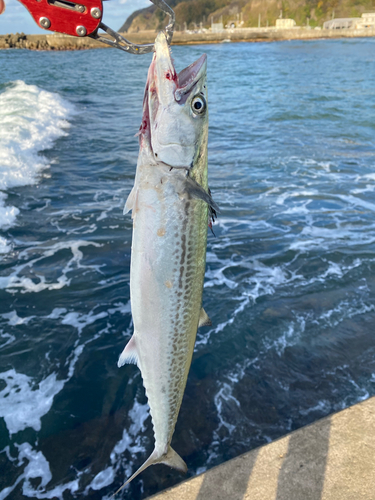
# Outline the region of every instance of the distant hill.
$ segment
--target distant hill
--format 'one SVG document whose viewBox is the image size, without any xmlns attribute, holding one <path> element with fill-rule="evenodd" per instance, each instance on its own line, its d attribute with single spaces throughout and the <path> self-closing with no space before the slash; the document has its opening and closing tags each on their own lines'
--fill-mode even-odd
<svg viewBox="0 0 375 500">
<path fill-rule="evenodd" d="M 177 29 L 183 29 L 185 21 L 189 30 L 202 22 L 204 27 L 209 27 L 211 23 L 211 16 L 214 22 L 219 22 L 222 15 L 224 24 L 242 18 L 244 27 L 257 27 L 260 14 L 261 26 L 274 26 L 277 18 L 281 15 L 285 18 L 293 18 L 300 27 L 309 23 L 312 27 L 321 25 L 333 17 L 360 17 L 363 12 L 375 11 L 375 0 L 166 0 L 175 11 L 176 17 Z M 166 20 L 163 12 L 152 4 L 150 7 L 136 11 L 127 19 L 120 29 L 121 32 L 131 32 L 143 30 L 158 30 L 164 26 Z"/>
</svg>

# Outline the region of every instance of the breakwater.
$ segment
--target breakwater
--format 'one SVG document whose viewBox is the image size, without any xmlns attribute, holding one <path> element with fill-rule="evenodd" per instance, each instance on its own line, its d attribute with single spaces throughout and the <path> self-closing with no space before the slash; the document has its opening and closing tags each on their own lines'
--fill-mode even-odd
<svg viewBox="0 0 375 500">
<path fill-rule="evenodd" d="M 174 32 L 173 45 L 201 44 L 231 42 L 257 42 L 266 41 L 299 40 L 371 37 L 375 36 L 375 29 L 362 29 L 320 30 L 300 28 L 283 29 L 269 28 L 246 28 L 238 29 L 223 30 L 219 32 L 206 32 L 198 33 Z M 33 35 L 27 35 L 17 34 L 0 35 L 0 49 L 15 48 L 20 48 L 34 50 L 77 50 L 95 48 L 105 48 L 109 46 L 87 37 L 82 38 L 59 34 Z M 136 33 L 124 34 L 126 38 L 135 43 L 152 43 L 155 38 L 155 31 L 151 30 Z"/>
</svg>

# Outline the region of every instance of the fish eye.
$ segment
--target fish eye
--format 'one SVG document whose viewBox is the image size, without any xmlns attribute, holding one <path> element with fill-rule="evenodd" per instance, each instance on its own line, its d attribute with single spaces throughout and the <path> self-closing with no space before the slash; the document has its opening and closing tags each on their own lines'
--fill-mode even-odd
<svg viewBox="0 0 375 500">
<path fill-rule="evenodd" d="M 193 113 L 198 115 L 199 114 L 203 114 L 206 109 L 206 102 L 203 96 L 199 95 L 197 95 L 192 99 L 191 106 Z"/>
</svg>

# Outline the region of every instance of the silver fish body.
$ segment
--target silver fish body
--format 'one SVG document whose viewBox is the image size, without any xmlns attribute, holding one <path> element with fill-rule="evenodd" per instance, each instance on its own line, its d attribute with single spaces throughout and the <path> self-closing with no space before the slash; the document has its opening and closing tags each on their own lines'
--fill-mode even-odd
<svg viewBox="0 0 375 500">
<path fill-rule="evenodd" d="M 126 203 L 125 211 L 132 210 L 133 226 L 130 283 L 132 313 L 135 332 L 119 358 L 119 366 L 133 361 L 140 368 L 150 408 L 155 437 L 155 449 L 149 458 L 127 483 L 151 464 L 164 463 L 186 472 L 186 464 L 170 446 L 185 387 L 193 353 L 197 330 L 199 324 L 209 324 L 209 320 L 201 306 L 205 266 L 209 205 L 213 205 L 207 186 L 207 153 L 208 123 L 206 77 L 206 56 L 176 75 L 164 33 L 159 33 L 155 45 L 155 55 L 150 67 L 145 93 L 143 119 L 140 131 L 140 150 L 134 187 Z"/>
</svg>

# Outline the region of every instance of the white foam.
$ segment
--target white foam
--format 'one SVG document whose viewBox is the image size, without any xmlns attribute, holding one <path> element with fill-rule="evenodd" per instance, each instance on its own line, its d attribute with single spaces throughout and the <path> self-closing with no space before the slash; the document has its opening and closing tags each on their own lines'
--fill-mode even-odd
<svg viewBox="0 0 375 500">
<path fill-rule="evenodd" d="M 370 181 L 371 180 L 375 181 L 375 173 L 369 173 L 371 174 L 366 174 L 362 176 L 357 176 L 356 180 L 357 182 L 362 180 L 366 180 Z"/>
<path fill-rule="evenodd" d="M 368 399 L 370 395 L 366 387 L 362 387 L 352 378 L 351 374 L 352 370 L 351 371 L 349 364 L 344 364 L 346 365 L 336 366 L 332 370 L 326 371 L 326 375 L 332 376 L 335 380 L 339 380 L 350 390 L 347 392 L 347 396 L 332 405 L 334 411 L 338 411 L 348 407 L 355 403 Z"/>
<path fill-rule="evenodd" d="M 23 497 L 43 499 L 58 499 L 63 500 L 63 495 L 64 491 L 68 490 L 72 493 L 77 492 L 79 487 L 79 480 L 77 479 L 61 485 L 57 486 L 51 490 L 46 491 L 46 487 L 53 477 L 47 460 L 41 451 L 37 451 L 28 443 L 22 443 L 21 445 L 15 444 L 19 451 L 18 460 L 18 465 L 21 466 L 27 461 L 27 464 L 23 471 L 18 477 L 12 486 L 4 488 L 0 493 L 0 500 L 4 500 L 14 489 L 20 481 L 24 480 L 22 487 Z M 35 479 L 40 477 L 41 481 L 36 488 L 31 484 L 30 479 Z"/>
<path fill-rule="evenodd" d="M 245 282 L 253 285 L 253 288 L 247 292 L 254 302 L 255 302 L 257 298 L 261 296 L 274 294 L 277 287 L 293 280 L 293 277 L 287 276 L 287 273 L 279 266 L 269 267 L 258 261 L 253 261 L 252 266 L 255 274 L 245 280 Z"/>
<path fill-rule="evenodd" d="M 5 192 L 10 188 L 15 187 L 35 184 L 41 171 L 49 166 L 48 159 L 39 153 L 51 147 L 56 139 L 67 134 L 66 130 L 69 126 L 68 118 L 75 113 L 73 105 L 56 94 L 18 80 L 9 85 L 0 95 L 0 189 Z M 0 193 L 0 229 L 8 228 L 14 225 L 19 211 L 16 207 L 5 206 L 6 194 Z M 0 241 L 0 253 L 7 253 L 10 249 L 10 245 L 3 237 Z"/>
<path fill-rule="evenodd" d="M 70 312 L 66 314 L 62 320 L 62 324 L 66 325 L 70 325 L 76 328 L 81 335 L 82 331 L 86 326 L 91 324 L 98 320 L 108 316 L 108 313 L 104 311 L 94 315 L 92 310 L 87 314 L 82 314 L 75 312 Z"/>
<path fill-rule="evenodd" d="M 1 317 L 8 320 L 8 324 L 11 326 L 17 326 L 22 324 L 26 324 L 36 316 L 30 316 L 22 318 L 18 316 L 17 312 L 14 310 L 7 313 L 0 315 L 0 317 Z"/>
<path fill-rule="evenodd" d="M 235 281 L 228 278 L 224 275 L 224 271 L 229 267 L 231 267 L 231 263 L 227 266 L 224 266 L 218 269 L 212 269 L 208 268 L 206 272 L 205 276 L 207 280 L 204 284 L 204 287 L 211 287 L 225 284 L 228 288 L 233 289 L 239 285 Z"/>
<path fill-rule="evenodd" d="M 301 215 L 305 215 L 310 213 L 310 209 L 309 211 L 308 206 L 310 204 L 310 200 L 308 200 L 308 201 L 301 203 L 289 208 L 282 212 L 283 215 L 297 215 L 297 216 Z"/>
<path fill-rule="evenodd" d="M 101 244 L 84 240 L 74 240 L 72 241 L 64 241 L 49 245 L 43 245 L 30 247 L 20 253 L 17 259 L 21 262 L 26 261 L 13 267 L 13 272 L 8 275 L 0 278 L 0 289 L 7 289 L 7 291 L 14 292 L 19 288 L 23 293 L 32 292 L 37 293 L 46 290 L 56 290 L 70 285 L 71 280 L 67 275 L 75 269 L 92 269 L 98 272 L 98 265 L 91 266 L 82 264 L 83 254 L 81 247 L 91 246 L 100 247 Z M 69 249 L 72 253 L 72 257 L 63 268 L 60 275 L 55 282 L 48 282 L 44 275 L 35 273 L 36 279 L 35 281 L 27 277 L 23 276 L 24 269 L 33 267 L 36 263 L 52 256 L 65 249 Z M 30 259 L 30 255 L 37 252 L 43 255 Z"/>
<path fill-rule="evenodd" d="M 14 225 L 16 218 L 20 211 L 15 207 L 11 206 L 5 206 L 5 200 L 7 199 L 7 195 L 3 192 L 0 192 L 0 229 L 7 229 Z"/>
<path fill-rule="evenodd" d="M 225 441 L 233 442 L 233 438 L 237 442 L 243 443 L 247 438 L 243 433 L 243 422 L 249 423 L 249 419 L 243 411 L 240 403 L 234 395 L 234 390 L 239 382 L 245 375 L 248 368 L 256 363 L 260 359 L 256 358 L 252 359 L 245 358 L 244 362 L 237 364 L 229 371 L 221 376 L 218 382 L 218 388 L 214 398 L 218 423 L 216 429 L 214 430 L 212 440 L 207 451 L 208 455 L 205 466 L 198 469 L 202 473 L 207 466 L 217 464 L 216 460 L 221 454 L 219 451 Z M 262 432 L 253 425 L 252 425 L 254 432 Z M 240 426 L 236 425 L 236 422 L 241 422 Z M 251 435 L 251 440 L 254 436 L 255 435 Z"/>
<path fill-rule="evenodd" d="M 240 303 L 234 310 L 230 317 L 225 321 L 221 323 L 217 324 L 217 326 L 206 333 L 202 333 L 198 330 L 196 343 L 195 344 L 195 350 L 196 352 L 201 344 L 207 344 L 213 333 L 215 334 L 220 332 L 224 330 L 228 326 L 234 323 L 237 315 L 245 310 L 245 309 L 250 303 L 250 296 L 248 293 L 244 293 L 243 295 L 234 299 L 239 301 Z"/>
<path fill-rule="evenodd" d="M 371 312 L 375 310 L 375 304 L 368 304 L 364 303 L 362 299 L 359 299 L 354 296 L 349 300 L 344 300 L 340 302 L 337 306 L 321 314 L 317 320 L 319 321 L 322 327 L 335 327 L 339 324 L 346 319 Z"/>
<path fill-rule="evenodd" d="M 131 425 L 128 429 L 124 429 L 122 437 L 120 441 L 116 443 L 110 456 L 111 465 L 107 466 L 103 471 L 99 472 L 85 490 L 86 496 L 90 489 L 99 490 L 110 485 L 114 482 L 117 472 L 122 469 L 122 476 L 124 480 L 131 475 L 133 466 L 133 459 L 137 453 L 144 455 L 146 450 L 142 442 L 143 439 L 140 433 L 146 431 L 145 423 L 149 415 L 149 408 L 148 404 L 140 404 L 136 399 L 134 404 L 128 415 L 132 421 Z M 128 454 L 125 456 L 125 451 Z"/>
<path fill-rule="evenodd" d="M 301 315 L 297 315 L 295 320 L 290 323 L 287 328 L 283 329 L 281 335 L 274 341 L 270 342 L 265 339 L 264 343 L 267 349 L 275 348 L 276 352 L 280 355 L 282 355 L 286 348 L 296 345 L 299 341 L 306 328 L 306 318 Z"/>
<path fill-rule="evenodd" d="M 44 318 L 52 320 L 59 320 L 61 324 L 70 325 L 77 330 L 78 336 L 73 349 L 67 360 L 68 372 L 64 379 L 58 379 L 58 374 L 54 372 L 39 382 L 23 373 L 18 373 L 14 368 L 0 374 L 0 379 L 6 383 L 6 387 L 0 391 L 0 417 L 4 418 L 9 434 L 13 435 L 27 428 L 32 428 L 36 431 L 40 431 L 42 417 L 50 411 L 54 398 L 63 388 L 73 375 L 75 366 L 86 345 L 108 332 L 108 325 L 84 342 L 81 341 L 82 330 L 88 325 L 117 312 L 130 311 L 130 304 L 117 303 L 115 307 L 95 314 L 93 310 L 84 315 L 68 311 L 64 308 L 56 308 Z M 42 452 L 35 450 L 29 443 L 25 442 L 19 445 L 18 466 L 28 462 L 22 473 L 18 477 L 13 485 L 7 487 L 0 491 L 0 500 L 7 498 L 18 484 L 23 480 L 22 489 L 24 497 L 44 499 L 64 498 L 64 491 L 69 490 L 73 495 L 79 488 L 79 472 L 76 479 L 67 483 L 58 485 L 50 490 L 46 489 L 52 477 L 49 465 Z M 111 456 L 111 465 L 94 478 L 91 487 L 95 489 L 100 489 L 114 481 L 111 477 L 121 464 L 120 455 L 129 438 L 129 449 L 131 456 L 136 453 L 145 451 L 139 431 L 144 429 L 144 423 L 148 415 L 148 405 L 140 405 L 136 400 L 132 409 L 129 413 L 132 423 L 128 432 L 124 431 L 123 439 L 115 446 Z M 33 317 L 20 318 L 16 312 L 12 311 L 1 316 L 13 326 L 27 324 Z M 0 332 L 0 338 L 6 338 L 10 342 L 14 340 L 13 336 Z M 33 478 L 41 478 L 39 485 L 35 486 L 29 481 Z M 131 463 L 128 459 L 128 467 L 126 471 L 130 473 Z M 1 451 L 10 454 L 9 448 Z M 9 460 L 15 461 L 14 457 L 8 456 Z"/>
<path fill-rule="evenodd" d="M 0 189 L 6 190 L 10 187 L 21 186 L 35 183 L 40 170 L 48 166 L 48 160 L 37 153 L 52 147 L 54 140 L 66 134 L 66 130 L 69 126 L 67 118 L 74 113 L 73 105 L 54 93 L 48 92 L 33 85 L 28 85 L 22 81 L 16 81 L 0 94 Z"/>
<path fill-rule="evenodd" d="M 296 191 L 292 191 L 292 192 L 289 191 L 279 196 L 276 200 L 276 204 L 279 205 L 284 205 L 286 200 L 290 198 L 303 197 L 311 198 L 317 196 L 318 192 L 314 190 L 308 191 L 298 190 L 298 186 L 288 186 L 288 189 L 293 188 L 291 187 L 296 188 Z"/>
<path fill-rule="evenodd" d="M 300 409 L 299 412 L 301 415 L 305 415 L 305 416 L 313 412 L 317 412 L 325 414 L 327 414 L 331 411 L 332 405 L 331 401 L 325 400 L 320 400 L 315 406 L 305 409 L 307 410 Z"/>
<path fill-rule="evenodd" d="M 223 416 L 223 408 L 224 404 L 227 407 L 233 405 L 233 404 L 239 408 L 240 408 L 240 404 L 237 399 L 234 398 L 232 393 L 233 391 L 233 385 L 228 383 L 224 382 L 219 389 L 214 399 L 217 411 L 217 415 L 219 419 L 218 427 L 216 430 L 216 434 L 223 426 L 230 434 L 236 429 L 236 425 L 227 421 Z"/>
<path fill-rule="evenodd" d="M 199 475 L 204 473 L 205 471 L 206 473 L 207 467 L 208 466 L 203 466 L 196 469 L 196 475 Z"/>
<path fill-rule="evenodd" d="M 271 226 L 267 221 L 261 220 L 257 217 L 250 219 L 240 218 L 242 219 L 220 216 L 215 222 L 215 227 L 219 227 L 223 233 L 231 231 L 236 228 L 240 226 L 245 227 L 249 230 L 254 231 L 261 231 L 265 229 L 269 229 Z"/>
<path fill-rule="evenodd" d="M 345 246 L 369 245 L 375 242 L 375 236 L 371 231 L 372 227 L 365 232 L 363 228 L 351 228 L 348 226 L 345 228 L 336 227 L 331 229 L 322 227 L 309 226 L 304 228 L 299 235 L 290 245 L 290 249 L 293 250 L 307 251 L 316 249 L 327 250 L 332 247 L 336 247 L 341 244 Z"/>
<path fill-rule="evenodd" d="M 103 488 L 112 484 L 115 478 L 115 469 L 111 466 L 110 466 L 105 469 L 97 474 L 94 478 L 89 486 L 89 488 L 93 489 L 94 490 L 99 490 Z"/>
<path fill-rule="evenodd" d="M 61 390 L 65 382 L 61 380 L 57 380 L 57 374 L 53 373 L 39 383 L 38 388 L 34 387 L 33 380 L 25 374 L 17 373 L 13 368 L 6 372 L 0 373 L 0 379 L 4 380 L 7 385 L 0 393 L 0 416 L 3 417 L 10 434 L 14 434 L 29 427 L 33 428 L 38 432 L 41 428 L 41 419 L 51 408 L 54 396 Z"/>
<path fill-rule="evenodd" d="M 125 304 L 121 302 L 117 303 L 114 304 L 115 307 L 108 309 L 108 313 L 111 315 L 116 313 L 117 312 L 121 313 L 122 314 L 126 314 L 131 313 L 131 307 L 130 300 Z"/>
<path fill-rule="evenodd" d="M 47 316 L 45 317 L 48 319 L 57 319 L 63 315 L 67 312 L 67 309 L 65 308 L 54 308 L 52 312 Z"/>
<path fill-rule="evenodd" d="M 1 331 L 0 332 L 0 337 L 6 341 L 4 343 L 0 345 L 0 349 L 2 349 L 6 346 L 10 344 L 16 340 L 16 338 L 14 335 Z"/>
<path fill-rule="evenodd" d="M 78 338 L 72 351 L 66 361 L 68 372 L 66 378 L 58 380 L 58 374 L 54 372 L 49 375 L 38 383 L 32 378 L 13 369 L 0 373 L 0 378 L 6 383 L 6 387 L 0 391 L 0 417 L 3 417 L 10 435 L 14 434 L 27 428 L 32 428 L 39 432 L 41 428 L 41 418 L 50 411 L 54 398 L 63 388 L 73 375 L 75 366 L 86 345 L 95 340 L 108 330 L 107 327 L 101 330 L 84 342 L 79 343 L 83 329 L 100 319 L 107 317 L 108 313 L 104 311 L 94 314 L 93 310 L 85 314 L 79 314 L 75 312 L 68 312 L 63 308 L 55 308 L 46 318 L 55 320 L 59 319 L 61 324 L 73 326 L 78 331 Z M 27 324 L 33 317 L 20 318 L 15 311 L 1 315 L 8 320 L 10 325 L 16 326 L 22 324 Z M 1 338 L 8 338 L 8 344 L 15 339 L 12 335 L 1 333 Z M 115 311 L 126 309 L 125 304 L 119 304 Z"/>
<path fill-rule="evenodd" d="M 368 202 L 357 197 L 350 195 L 336 195 L 337 197 L 338 198 L 353 206 L 361 207 L 373 212 L 375 211 L 375 204 L 373 203 Z"/>
<path fill-rule="evenodd" d="M 0 236 L 0 254 L 5 254 L 10 252 L 12 248 L 12 247 L 9 243 L 5 238 Z"/>
</svg>

